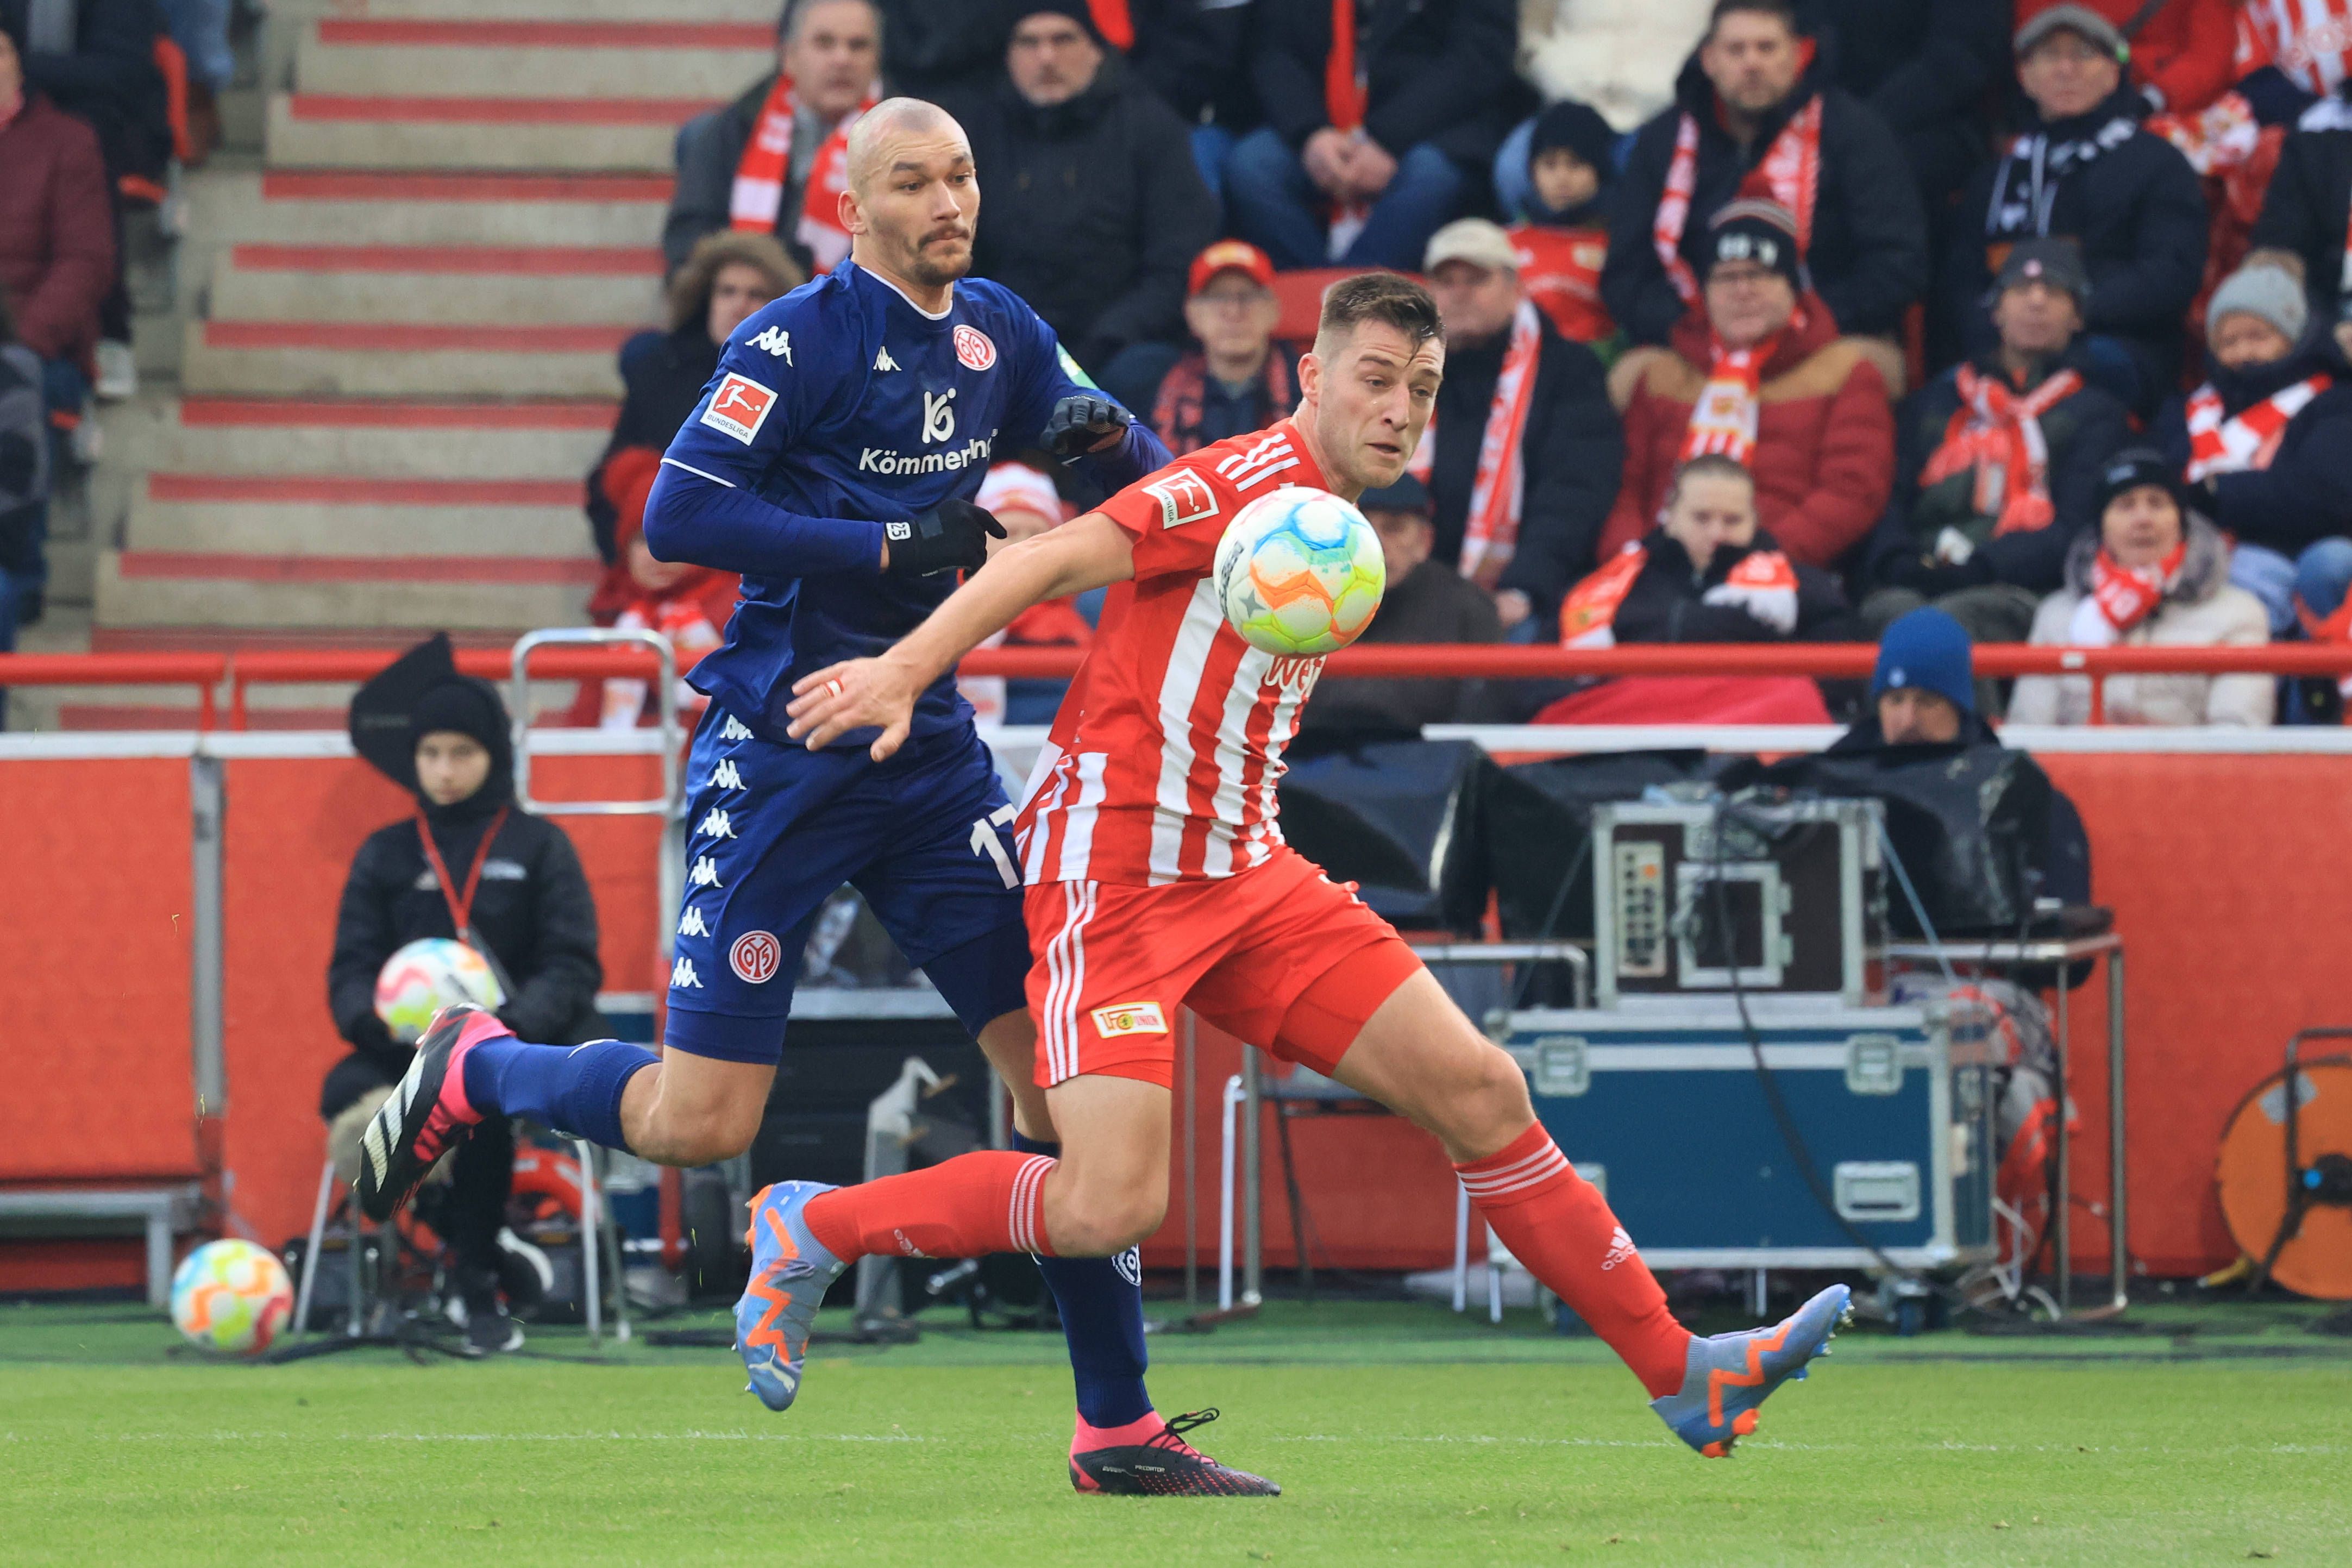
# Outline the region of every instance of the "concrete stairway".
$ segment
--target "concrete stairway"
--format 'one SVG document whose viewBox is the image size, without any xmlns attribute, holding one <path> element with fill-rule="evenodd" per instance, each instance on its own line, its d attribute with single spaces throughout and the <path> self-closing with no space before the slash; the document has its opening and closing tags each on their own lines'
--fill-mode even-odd
<svg viewBox="0 0 2352 1568">
<path fill-rule="evenodd" d="M 736 95 L 771 67 L 776 0 L 275 0 L 261 49 L 260 159 L 221 159 L 190 181 L 178 384 L 108 415 L 117 523 L 95 566 L 93 647 L 152 649 L 317 642 L 394 647 L 432 627 L 494 645 L 532 626 L 579 623 L 599 567 L 582 510 L 583 478 L 604 443 L 619 389 L 614 350 L 660 318 L 658 229 L 670 188 L 670 144 L 682 120 Z M 79 703 L 68 722 L 153 721 L 152 693 L 110 719 L 102 704 Z M 297 705 L 333 694 L 287 691 Z"/>
</svg>

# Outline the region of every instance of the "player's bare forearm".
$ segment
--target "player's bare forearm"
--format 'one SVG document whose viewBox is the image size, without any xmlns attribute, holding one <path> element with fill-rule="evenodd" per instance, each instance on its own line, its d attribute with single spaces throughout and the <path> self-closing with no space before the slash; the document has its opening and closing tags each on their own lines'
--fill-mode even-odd
<svg viewBox="0 0 2352 1568">
<path fill-rule="evenodd" d="M 1125 580 L 1133 574 L 1132 543 L 1125 532 L 1100 513 L 1090 513 L 1039 536 L 1000 549 L 914 631 L 881 657 L 842 662 L 803 677 L 794 683 L 788 733 L 815 751 L 854 729 L 880 728 L 870 752 L 877 762 L 895 752 L 907 737 L 916 700 L 966 653 L 1005 627 L 1034 605 Z"/>
</svg>

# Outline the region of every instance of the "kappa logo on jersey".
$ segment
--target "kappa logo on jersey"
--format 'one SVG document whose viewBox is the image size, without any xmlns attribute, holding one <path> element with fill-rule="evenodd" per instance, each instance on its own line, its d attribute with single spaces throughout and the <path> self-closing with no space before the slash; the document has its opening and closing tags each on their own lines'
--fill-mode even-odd
<svg viewBox="0 0 2352 1568">
<path fill-rule="evenodd" d="M 681 955 L 675 960 L 670 983 L 670 988 L 704 988 L 691 959 Z"/>
<path fill-rule="evenodd" d="M 721 381 L 698 422 L 730 436 L 748 446 L 753 441 L 777 401 L 776 392 L 731 371 Z"/>
<path fill-rule="evenodd" d="M 699 910 L 690 905 L 683 910 L 677 930 L 677 934 L 680 936 L 709 937 L 711 933 Z"/>
<path fill-rule="evenodd" d="M 1219 510 L 1218 497 L 1206 479 L 1192 468 L 1179 468 L 1144 486 L 1144 489 L 1160 502 L 1164 529 L 1169 530 L 1215 518 Z"/>
<path fill-rule="evenodd" d="M 743 779 L 736 763 L 730 759 L 721 759 L 715 764 L 710 779 L 710 787 L 740 791 L 746 788 Z"/>
<path fill-rule="evenodd" d="M 772 326 L 747 342 L 747 347 L 761 350 L 775 357 L 782 357 L 788 365 L 794 365 L 788 331 Z"/>
<path fill-rule="evenodd" d="M 1161 1009 L 1157 1002 L 1144 1002 L 1113 1005 L 1091 1010 L 1090 1016 L 1098 1034 L 1106 1039 L 1139 1035 L 1166 1035 L 1170 1032 Z"/>
<path fill-rule="evenodd" d="M 996 361 L 996 349 L 992 340 L 982 331 L 967 324 L 959 324 L 952 334 L 954 349 L 959 362 L 972 371 L 982 372 L 991 368 Z"/>
<path fill-rule="evenodd" d="M 699 887 L 722 887 L 713 858 L 707 855 L 698 858 L 691 868 L 688 879 L 694 885 Z"/>
<path fill-rule="evenodd" d="M 781 945 L 773 934 L 764 931 L 755 931 L 743 934 L 730 946 L 729 959 L 730 967 L 740 979 L 753 984 L 765 984 L 776 974 L 781 962 Z"/>
<path fill-rule="evenodd" d="M 900 368 L 888 353 L 886 345 L 878 350 L 873 368 L 877 372 L 895 372 Z"/>
<path fill-rule="evenodd" d="M 952 440 L 954 433 L 954 413 L 951 405 L 956 394 L 953 388 L 943 394 L 923 393 L 924 408 L 922 439 L 927 445 Z"/>
<path fill-rule="evenodd" d="M 752 732 L 733 715 L 730 714 L 726 717 L 721 731 L 721 739 L 727 741 L 740 741 L 752 738 Z"/>
<path fill-rule="evenodd" d="M 736 835 L 732 827 L 729 811 L 725 808 L 713 806 L 697 828 L 698 833 L 719 838 L 735 838 Z"/>
</svg>

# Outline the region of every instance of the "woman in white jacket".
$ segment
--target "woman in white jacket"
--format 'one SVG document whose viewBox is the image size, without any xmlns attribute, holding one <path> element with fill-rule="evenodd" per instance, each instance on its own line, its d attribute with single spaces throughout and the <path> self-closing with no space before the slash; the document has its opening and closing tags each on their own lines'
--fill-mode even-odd
<svg viewBox="0 0 2352 1568">
<path fill-rule="evenodd" d="M 2033 644 L 2072 647 L 2263 645 L 2269 641 L 2267 615 L 2259 600 L 2228 582 L 2229 545 L 2213 525 L 2184 506 L 2176 474 L 2157 451 L 2137 447 L 2116 455 L 2101 477 L 2099 532 L 2079 541 L 2068 563 L 2065 586 L 2042 602 L 2030 636 Z M 2112 724 L 2265 726 L 2274 721 L 2275 688 L 2271 675 L 2111 676 L 2105 681 L 2105 720 Z M 2007 718 L 2011 724 L 2087 724 L 2090 721 L 2090 680 L 2083 677 L 2029 677 L 2019 679 Z"/>
</svg>

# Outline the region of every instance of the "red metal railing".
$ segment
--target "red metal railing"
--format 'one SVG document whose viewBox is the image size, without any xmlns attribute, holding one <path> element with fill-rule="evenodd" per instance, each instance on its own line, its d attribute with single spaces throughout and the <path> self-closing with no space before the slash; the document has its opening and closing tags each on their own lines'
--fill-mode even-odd
<svg viewBox="0 0 2352 1568">
<path fill-rule="evenodd" d="M 1872 672 L 1877 653 L 1872 644 L 1638 645 L 1591 650 L 1475 645 L 1390 645 L 1352 647 L 1330 658 L 1333 677 L 1529 679 L 1623 676 L 1746 675 L 1864 679 Z M 381 671 L 395 656 L 388 651 L 271 649 L 247 652 L 169 654 L 0 654 L 0 686 L 180 686 L 198 694 L 198 728 L 215 728 L 225 695 L 229 729 L 247 728 L 248 689 L 255 685 L 360 682 Z M 2257 646 L 2144 647 L 2080 649 L 2025 645 L 1985 645 L 1975 649 L 1974 668 L 1981 677 L 2083 676 L 2092 679 L 2092 722 L 2104 722 L 2104 679 L 2121 675 L 2259 674 L 2341 678 L 2352 674 L 2352 645 L 2285 643 Z M 1064 679 L 1076 671 L 1081 649 L 1000 647 L 975 650 L 961 662 L 964 674 Z M 556 679 L 651 675 L 654 658 L 633 650 L 542 650 L 533 660 L 533 677 Z M 501 681 L 512 673 L 508 651 L 470 649 L 455 656 L 463 672 Z"/>
</svg>

